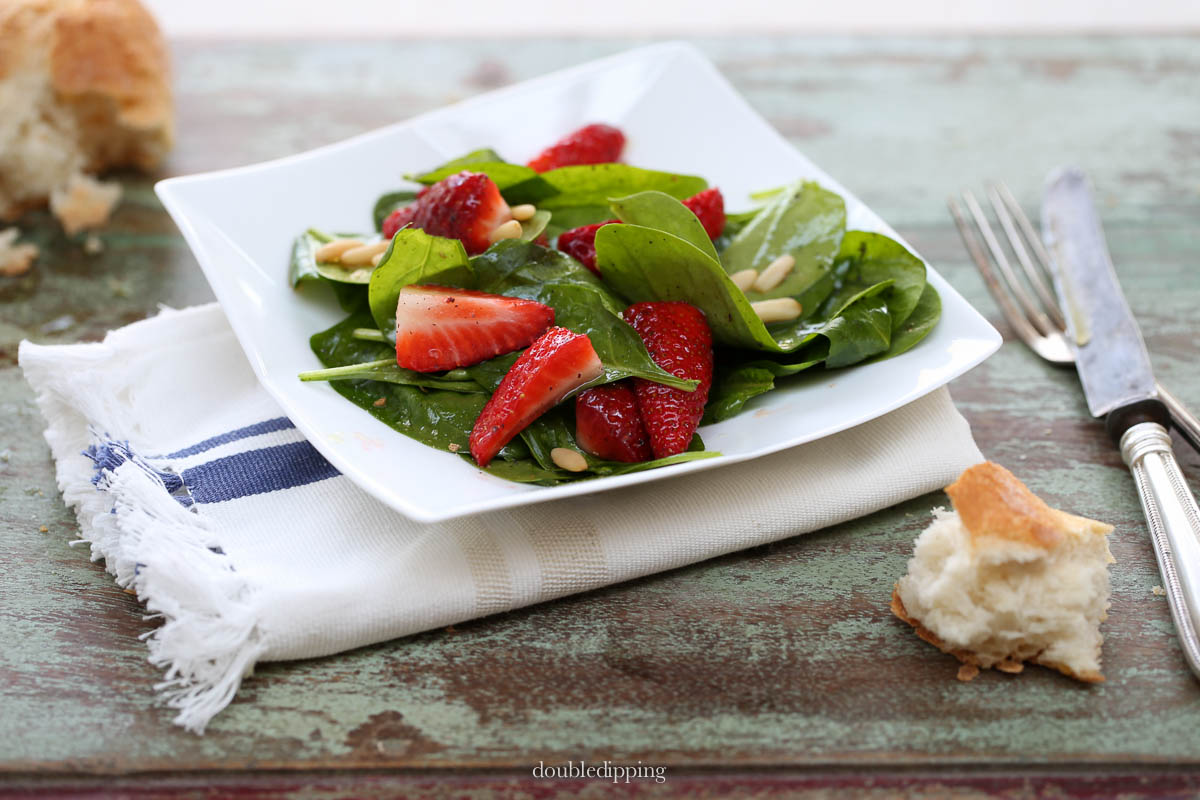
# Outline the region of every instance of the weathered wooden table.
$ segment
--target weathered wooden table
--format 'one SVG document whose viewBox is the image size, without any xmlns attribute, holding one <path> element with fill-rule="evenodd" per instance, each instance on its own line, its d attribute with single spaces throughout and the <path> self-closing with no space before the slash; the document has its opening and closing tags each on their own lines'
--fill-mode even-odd
<svg viewBox="0 0 1200 800">
<path fill-rule="evenodd" d="M 154 787 L 143 792 L 347 795 L 426 790 L 440 777 L 465 796 L 497 788 L 511 795 L 588 792 L 585 783 L 537 781 L 532 767 L 581 759 L 667 766 L 667 781 L 619 787 L 630 794 L 785 794 L 885 797 L 918 787 L 956 787 L 984 795 L 1033 796 L 1052 783 L 1066 796 L 1192 794 L 1200 786 L 1200 690 L 1181 659 L 1132 483 L 1098 422 L 1089 419 L 1073 373 L 1046 365 L 1014 343 L 951 387 L 986 456 L 1008 465 L 1051 502 L 1114 522 L 1113 603 L 1104 654 L 1108 683 L 1089 688 L 1037 667 L 1017 677 L 987 672 L 968 685 L 955 681 L 956 663 L 920 641 L 886 610 L 890 589 L 940 493 L 835 528 L 617 587 L 321 660 L 262 666 L 201 739 L 170 725 L 171 711 L 153 707 L 151 685 L 160 677 L 145 659 L 143 610 L 71 541 L 78 529 L 56 490 L 40 417 L 16 365 L 17 341 L 82 342 L 155 311 L 212 299 L 196 264 L 143 177 L 133 177 L 124 203 L 93 257 L 37 213 L 23 223 L 46 253 L 31 275 L 0 283 L 0 733 L 0 791 Z M 942 200 L 961 185 L 1003 176 L 1032 210 L 1047 169 L 1070 160 L 1093 172 L 1115 260 L 1162 380 L 1200 408 L 1196 334 L 1200 327 L 1200 38 L 877 39 L 810 38 L 700 42 L 743 93 L 789 138 L 887 218 L 1007 335 L 1008 330 L 966 259 Z M 637 41 L 196 43 L 175 47 L 180 142 L 163 174 L 178 174 L 254 162 L 331 142 L 483 90 L 626 48 Z M 1181 450 L 1189 478 L 1200 481 L 1200 455 Z"/>
</svg>

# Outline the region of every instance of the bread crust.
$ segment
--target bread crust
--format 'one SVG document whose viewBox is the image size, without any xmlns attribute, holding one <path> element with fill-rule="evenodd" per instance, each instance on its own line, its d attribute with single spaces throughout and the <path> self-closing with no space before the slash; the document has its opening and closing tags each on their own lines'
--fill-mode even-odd
<svg viewBox="0 0 1200 800">
<path fill-rule="evenodd" d="M 1069 535 L 1106 535 L 1113 530 L 1111 525 L 1062 512 L 1050 507 L 1004 467 L 992 462 L 984 462 L 968 469 L 945 490 L 964 525 L 975 542 L 992 537 L 1049 550 L 1057 546 Z"/>
<path fill-rule="evenodd" d="M 1023 660 L 1013 655 L 993 665 L 984 665 L 976 654 L 970 651 L 951 647 L 916 619 L 909 614 L 899 594 L 899 583 L 894 585 L 890 606 L 891 611 L 896 617 L 912 626 L 919 637 L 944 652 L 953 656 L 965 665 L 983 669 L 995 668 L 1001 671 L 1012 673 L 1020 673 Z M 1072 678 L 1089 683 L 1100 683 L 1105 681 L 1105 677 L 1098 671 L 1076 672 L 1061 663 L 1044 661 L 1035 655 L 1030 661 L 1056 670 Z M 962 680 L 971 680 L 970 676 Z"/>
</svg>

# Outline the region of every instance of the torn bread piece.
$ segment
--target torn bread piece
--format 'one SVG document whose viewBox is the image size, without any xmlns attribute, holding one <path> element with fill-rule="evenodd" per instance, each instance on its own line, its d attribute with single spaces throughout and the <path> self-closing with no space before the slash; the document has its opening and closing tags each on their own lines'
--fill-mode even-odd
<svg viewBox="0 0 1200 800">
<path fill-rule="evenodd" d="M 1109 609 L 1108 564 L 1114 563 L 1106 539 L 1113 526 L 1050 508 L 1005 468 L 989 461 L 969 468 L 946 490 L 955 510 L 935 509 L 935 521 L 917 538 L 907 574 L 895 584 L 891 607 L 896 616 L 913 626 L 922 638 L 970 666 L 1018 673 L 1026 661 L 1051 667 L 1084 682 L 1103 682 L 1100 665 L 1102 637 L 1099 628 Z M 974 674 L 960 672 L 960 679 L 969 680 Z"/>
<path fill-rule="evenodd" d="M 0 231 L 0 276 L 7 277 L 16 277 L 24 274 L 29 271 L 39 254 L 39 248 L 31 243 L 17 243 L 17 239 L 20 234 L 19 229 L 13 227 Z"/>
<path fill-rule="evenodd" d="M 13 220 L 29 209 L 43 207 L 54 193 L 71 193 L 70 182 L 82 175 L 97 174 L 120 166 L 152 170 L 169 150 L 173 135 L 173 114 L 166 44 L 154 19 L 138 0 L 0 0 L 0 219 Z"/>
</svg>

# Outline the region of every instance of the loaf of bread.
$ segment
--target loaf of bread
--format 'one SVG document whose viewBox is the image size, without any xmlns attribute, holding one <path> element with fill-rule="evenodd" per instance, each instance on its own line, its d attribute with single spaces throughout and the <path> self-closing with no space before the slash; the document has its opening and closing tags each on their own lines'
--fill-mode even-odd
<svg viewBox="0 0 1200 800">
<path fill-rule="evenodd" d="M 97 213 L 106 198 L 113 192 L 90 192 L 96 188 L 79 177 L 117 167 L 154 168 L 171 146 L 173 131 L 167 49 L 155 21 L 137 0 L 1 0 L 0 5 L 0 219 L 14 219 L 28 209 L 42 207 L 55 195 L 55 213 L 73 230 L 94 226 L 108 217 Z M 83 210 L 75 213 L 77 199 Z"/>
<path fill-rule="evenodd" d="M 912 625 L 920 637 L 961 660 L 960 679 L 971 679 L 981 667 L 1019 673 L 1027 661 L 1051 667 L 1081 681 L 1101 682 L 1101 635 L 1099 628 L 1109 609 L 1108 565 L 1113 562 L 1107 541 L 1110 525 L 1050 508 L 1005 468 L 986 461 L 967 470 L 946 490 L 955 510 L 936 509 L 934 522 L 918 536 L 907 574 L 895 585 L 891 607 L 896 616 Z"/>
</svg>

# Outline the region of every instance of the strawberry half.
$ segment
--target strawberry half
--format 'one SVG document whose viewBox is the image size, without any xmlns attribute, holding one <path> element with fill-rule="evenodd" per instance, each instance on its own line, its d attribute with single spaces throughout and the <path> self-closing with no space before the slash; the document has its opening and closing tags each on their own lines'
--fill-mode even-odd
<svg viewBox="0 0 1200 800">
<path fill-rule="evenodd" d="M 702 224 L 710 239 L 715 239 L 719 237 L 724 229 L 726 222 L 723 197 L 718 188 L 714 187 L 705 190 L 693 196 L 682 201 L 685 206 L 695 214 Z"/>
<path fill-rule="evenodd" d="M 635 379 L 634 386 L 640 415 L 649 437 L 654 458 L 662 458 L 686 451 L 702 418 L 712 380 L 713 366 L 712 336 L 703 313 L 692 305 L 681 302 L 643 302 L 629 307 L 624 313 L 624 319 L 639 333 L 650 355 L 659 366 L 677 377 L 700 381 L 698 386 L 692 393 L 643 379 Z"/>
<path fill-rule="evenodd" d="M 385 218 L 382 228 L 383 237 L 390 238 L 406 224 L 421 229 L 432 235 L 460 239 L 469 255 L 481 253 L 492 243 L 491 234 L 496 228 L 512 219 L 511 211 L 494 182 L 486 174 L 464 171 L 451 176 L 421 190 L 412 204 L 394 210 Z"/>
<path fill-rule="evenodd" d="M 602 365 L 588 337 L 559 327 L 550 329 L 532 344 L 511 367 L 477 418 L 470 436 L 470 451 L 479 466 L 485 467 L 503 447 L 534 420 L 562 400 L 566 394 L 601 375 Z"/>
<path fill-rule="evenodd" d="M 440 371 L 471 365 L 527 346 L 553 324 L 555 314 L 551 307 L 532 301 L 469 290 L 429 285 L 412 285 L 402 288 L 397 304 L 396 323 L 396 351 L 398 366 L 422 372 Z"/>
<path fill-rule="evenodd" d="M 570 134 L 544 150 L 536 157 L 528 163 L 529 167 L 540 173 L 560 167 L 614 162 L 619 159 L 625 143 L 625 138 L 622 132 L 613 126 L 602 124 L 590 124 Z"/>
<path fill-rule="evenodd" d="M 635 392 L 630 381 L 624 380 L 589 389 L 579 394 L 575 401 L 576 440 L 583 449 L 599 458 L 628 463 L 647 461 L 653 457 L 649 439 L 638 409 Z"/>
<path fill-rule="evenodd" d="M 598 230 L 605 225 L 619 223 L 616 219 L 579 227 L 566 231 L 559 235 L 556 244 L 557 249 L 569 255 L 581 263 L 596 275 L 600 275 L 596 262 L 595 237 Z"/>
</svg>

